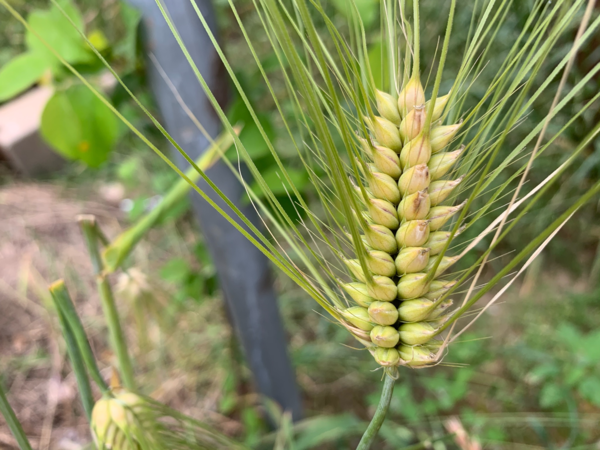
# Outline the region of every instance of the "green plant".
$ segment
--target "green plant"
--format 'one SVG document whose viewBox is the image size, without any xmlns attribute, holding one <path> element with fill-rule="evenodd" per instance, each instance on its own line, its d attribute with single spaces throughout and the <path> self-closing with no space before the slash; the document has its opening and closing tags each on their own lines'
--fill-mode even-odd
<svg viewBox="0 0 600 450">
<path fill-rule="evenodd" d="M 102 31 L 93 28 L 86 33 L 87 43 L 80 34 L 85 32 L 83 16 L 71 0 L 63 0 L 47 9 L 36 9 L 29 14 L 27 20 L 29 27 L 25 39 L 27 51 L 8 61 L 0 70 L 0 102 L 6 101 L 22 93 L 35 84 L 54 87 L 55 92 L 45 106 L 41 119 L 41 135 L 52 148 L 67 159 L 78 160 L 92 167 L 97 167 L 105 161 L 115 144 L 119 134 L 119 124 L 109 108 L 84 86 L 80 85 L 38 38 L 43 38 L 66 61 L 75 66 L 102 90 L 111 89 L 102 74 L 106 72 L 98 61 L 87 42 L 97 51 L 102 52 L 123 75 L 131 70 L 135 57 L 135 37 L 140 15 L 134 9 L 122 3 L 118 20 L 123 22 L 124 32 L 118 37 L 120 44 L 112 45 Z"/>
<path fill-rule="evenodd" d="M 294 180 L 216 40 L 214 45 L 278 168 L 281 178 L 307 218 L 299 223 L 284 207 L 197 70 L 196 75 L 254 178 L 255 190 L 238 174 L 248 188 L 248 195 L 270 228 L 266 233 L 256 228 L 207 177 L 138 101 L 140 107 L 233 211 L 237 218 L 212 205 L 341 325 L 365 346 L 384 370 L 384 390 L 377 411 L 357 448 L 370 449 L 385 418 L 399 366 L 417 367 L 437 364 L 471 322 L 455 333 L 457 320 L 467 317 L 469 308 L 501 282 L 505 283 L 484 310 L 494 303 L 532 262 L 573 215 L 600 192 L 598 181 L 565 202 L 558 217 L 547 221 L 514 256 L 505 258 L 503 267 L 478 287 L 492 253 L 562 177 L 568 168 L 580 164 L 582 155 L 600 131 L 596 124 L 569 155 L 526 194 L 521 191 L 535 161 L 542 159 L 566 129 L 600 96 L 596 94 L 566 125 L 553 130 L 547 125 L 583 89 L 600 69 L 599 63 L 572 86 L 564 88 L 579 47 L 597 31 L 600 19 L 591 20 L 594 2 L 577 1 L 534 2 L 529 16 L 488 84 L 478 87 L 477 78 L 485 69 L 485 58 L 497 58 L 497 28 L 506 20 L 512 1 L 476 1 L 464 49 L 450 47 L 456 0 L 448 2 L 447 29 L 438 58 L 430 55 L 433 89 L 424 81 L 420 48 L 421 31 L 419 2 L 381 0 L 381 90 L 377 90 L 361 18 L 354 2 L 350 4 L 349 22 L 341 28 L 331 21 L 322 2 L 257 0 L 257 12 L 279 63 L 288 98 L 293 99 L 293 122 L 283 113 L 277 96 L 250 39 L 246 41 L 293 145 L 316 192 L 317 200 L 310 204 L 299 194 Z M 551 105 L 531 127 L 531 131 L 506 154 L 500 152 L 512 130 L 527 121 L 527 115 L 538 97 L 548 91 L 555 94 Z M 120 119 L 189 183 L 194 182 L 179 170 L 127 120 L 113 109 Z M 464 54 L 456 71 L 450 74 L 443 68 L 450 50 Z M 439 307 L 448 307 L 462 285 L 466 290 L 455 310 L 433 317 Z M 157 3 L 190 64 L 194 65 L 162 3 Z M 432 184 L 430 180 L 450 171 L 461 182 Z M 558 47 L 572 31 L 576 36 L 561 54 Z M 442 277 L 442 272 L 460 259 L 459 271 Z M 233 2 L 229 3 L 243 34 L 246 30 Z M 540 81 L 536 76 L 547 63 L 553 67 Z M 438 97 L 443 79 L 448 80 L 447 96 Z M 431 208 L 431 198 L 442 203 L 448 193 L 448 204 Z M 466 264 L 466 255 L 476 248 L 481 252 Z M 214 39 L 200 12 L 196 11 L 208 34 Z M 206 193 L 194 185 L 195 190 L 210 202 Z M 440 235 L 427 234 L 445 225 Z M 100 93 L 78 76 L 101 99 Z M 452 244 L 454 257 L 445 256 Z M 317 22 L 327 31 L 318 34 Z M 77 75 L 76 70 L 55 53 Z M 426 261 L 435 251 L 437 258 Z"/>
</svg>

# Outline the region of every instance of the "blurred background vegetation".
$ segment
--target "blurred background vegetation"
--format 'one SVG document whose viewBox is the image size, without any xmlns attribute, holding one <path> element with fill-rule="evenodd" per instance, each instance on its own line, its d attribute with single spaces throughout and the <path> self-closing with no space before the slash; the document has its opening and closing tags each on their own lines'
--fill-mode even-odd
<svg viewBox="0 0 600 450">
<path fill-rule="evenodd" d="M 481 441 L 484 448 L 533 449 L 600 448 L 600 295 L 600 215 L 594 203 L 571 220 L 516 286 L 453 346 L 443 365 L 427 370 L 402 370 L 378 449 L 398 449 L 421 442 L 417 448 L 457 449 L 444 425 L 447 417 L 457 415 L 467 431 Z M 2 165 L 0 183 L 0 256 L 0 379 L 36 448 L 76 449 L 90 440 L 56 324 L 44 308 L 49 303 L 44 288 L 55 278 L 67 276 L 100 360 L 108 367 L 111 359 L 86 252 L 73 218 L 78 212 L 95 212 L 107 234 L 113 235 L 151 208 L 178 177 L 115 121 L 114 139 L 101 145 L 102 157 L 91 162 L 76 158 L 61 171 L 37 180 L 21 178 Z M 128 265 L 139 290 L 121 289 L 118 298 L 131 348 L 147 394 L 203 420 L 257 448 L 272 448 L 272 433 L 221 302 L 215 272 L 184 200 L 137 248 Z M 347 332 L 315 312 L 316 305 L 284 275 L 276 274 L 276 285 L 294 363 L 308 418 L 297 427 L 295 449 L 346 449 L 355 445 L 379 398 L 381 375 L 370 356 L 358 350 Z M 117 0 L 76 0 L 86 33 L 104 44 L 104 52 L 143 103 L 156 110 L 145 80 L 143 56 L 135 45 L 135 16 Z M 255 67 L 246 63 L 246 45 L 225 0 L 215 0 L 222 43 L 244 87 L 286 163 L 308 202 L 316 198 L 281 128 L 281 121 Z M 524 244 L 557 211 L 573 190 L 597 181 L 600 169 L 600 144 L 598 140 L 541 204 L 544 220 L 530 221 L 502 245 L 507 252 Z M 599 102 L 585 112 L 534 166 L 531 187 L 561 163 L 587 132 L 600 120 Z M 284 91 L 282 79 L 251 0 L 237 0 L 236 5 L 276 89 Z M 0 7 L 0 69 L 27 49 L 25 30 Z M 249 124 L 241 137 L 277 193 L 287 197 L 267 148 L 256 127 Z M 445 10 L 435 1 L 423 1 L 423 53 L 433 56 L 445 23 Z M 380 65 L 378 0 L 356 0 L 368 30 L 372 68 Z M 120 87 L 109 96 L 112 103 L 162 149 L 169 148 L 144 116 L 137 112 Z M 527 17 L 533 1 L 517 1 L 498 32 L 507 52 Z M 581 50 L 569 81 L 576 80 L 600 59 L 600 37 L 595 37 Z M 556 132 L 600 89 L 598 77 L 549 126 Z M 472 10 L 460 1 L 452 44 L 457 49 L 466 41 Z M 10 0 L 24 16 L 49 10 L 46 0 Z M 346 29 L 346 0 L 324 1 L 339 29 Z M 493 76 L 504 55 L 501 47 L 492 55 L 485 55 L 481 84 Z M 528 114 L 533 125 L 544 117 L 553 99 L 549 96 L 540 98 Z M 61 93 L 78 87 L 74 79 L 57 69 L 53 81 Z M 233 97 L 230 108 L 232 122 L 248 120 L 248 110 Z M 569 49 L 575 29 L 560 54 L 553 55 L 541 70 L 542 80 Z M 527 121 L 516 128 L 505 145 L 506 151 L 532 129 Z M 100 66 L 83 58 L 75 63 L 86 74 L 100 73 Z M 0 421 L 0 448 L 14 448 L 7 428 Z M 460 62 L 462 53 L 450 54 L 446 70 L 450 75 Z M 504 262 L 500 257 L 489 264 L 486 275 L 491 276 Z M 129 54 L 121 45 L 129 39 Z"/>
</svg>

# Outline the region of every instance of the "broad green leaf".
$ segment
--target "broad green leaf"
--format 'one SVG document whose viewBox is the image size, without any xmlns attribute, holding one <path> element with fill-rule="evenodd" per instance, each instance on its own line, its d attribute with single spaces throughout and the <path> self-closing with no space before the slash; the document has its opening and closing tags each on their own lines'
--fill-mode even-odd
<svg viewBox="0 0 600 450">
<path fill-rule="evenodd" d="M 61 91 L 54 94 L 47 104 L 42 115 L 41 133 L 45 140 L 58 152 L 69 159 L 79 160 L 92 167 L 97 167 L 106 160 L 116 141 L 118 128 L 117 120 L 111 111 L 90 91 L 84 86 L 80 85 L 71 87 L 65 91 Z"/>
<path fill-rule="evenodd" d="M 28 17 L 28 22 L 32 30 L 27 31 L 25 40 L 28 48 L 33 51 L 45 55 L 47 59 L 55 68 L 59 68 L 59 62 L 50 51 L 34 33 L 34 32 L 49 45 L 69 63 L 82 63 L 91 61 L 94 57 L 88 50 L 87 45 L 77 30 L 83 31 L 83 20 L 79 11 L 70 1 L 61 1 L 61 6 L 77 28 L 70 22 L 56 6 L 52 6 L 49 10 L 34 10 Z"/>
<path fill-rule="evenodd" d="M 41 54 L 33 52 L 27 52 L 18 56 L 11 60 L 0 69 L 0 102 L 7 100 L 19 94 L 34 84 L 44 73 L 49 67 L 47 59 Z"/>
</svg>

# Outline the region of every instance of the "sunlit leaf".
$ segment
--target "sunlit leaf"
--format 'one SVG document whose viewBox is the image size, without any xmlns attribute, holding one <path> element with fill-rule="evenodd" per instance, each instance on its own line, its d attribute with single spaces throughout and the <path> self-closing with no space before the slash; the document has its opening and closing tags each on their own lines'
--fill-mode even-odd
<svg viewBox="0 0 600 450">
<path fill-rule="evenodd" d="M 45 140 L 58 152 L 69 159 L 81 161 L 92 167 L 97 167 L 107 159 L 116 142 L 118 127 L 117 119 L 109 109 L 88 89 L 80 85 L 71 87 L 65 91 L 58 91 L 48 102 L 42 114 L 41 133 Z"/>
<path fill-rule="evenodd" d="M 40 79 L 46 70 L 50 67 L 45 56 L 39 53 L 31 52 L 26 52 L 12 59 L 0 69 L 0 102 L 7 100 L 19 94 L 31 86 Z"/>
</svg>

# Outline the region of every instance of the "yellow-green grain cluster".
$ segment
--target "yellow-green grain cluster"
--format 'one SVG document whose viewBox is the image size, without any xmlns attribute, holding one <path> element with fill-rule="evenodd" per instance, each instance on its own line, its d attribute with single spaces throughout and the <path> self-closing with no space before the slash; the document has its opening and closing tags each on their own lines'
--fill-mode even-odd
<svg viewBox="0 0 600 450">
<path fill-rule="evenodd" d="M 461 154 L 461 150 L 444 151 L 458 131 L 460 124 L 443 126 L 439 123 L 450 94 L 437 98 L 431 116 L 431 126 L 426 126 L 429 105 L 419 78 L 414 76 L 404 86 L 397 98 L 376 90 L 377 115 L 366 119 L 372 135 L 358 139 L 369 163 L 363 185 L 366 189 L 367 202 L 363 190 L 357 187 L 357 198 L 364 207 L 364 244 L 367 251 L 366 266 L 370 273 L 366 275 L 358 259 L 345 260 L 346 264 L 355 281 L 342 286 L 357 305 L 346 309 L 342 315 L 353 325 L 353 334 L 370 349 L 378 363 L 384 366 L 410 365 L 414 367 L 435 363 L 440 342 L 435 339 L 438 329 L 447 319 L 452 300 L 440 301 L 441 297 L 455 282 L 438 279 L 458 258 L 443 255 L 434 274 L 430 275 L 450 237 L 450 231 L 443 231 L 443 227 L 462 207 L 443 204 L 462 179 L 444 179 Z"/>
<path fill-rule="evenodd" d="M 121 389 L 112 397 L 104 397 L 97 401 L 92 411 L 91 424 L 92 435 L 97 448 L 100 450 L 106 449 L 119 450 L 137 450 L 141 449 L 140 441 L 136 438 L 140 435 L 140 421 L 136 416 L 138 409 L 143 407 L 144 400 L 137 395 L 123 389 Z"/>
</svg>

